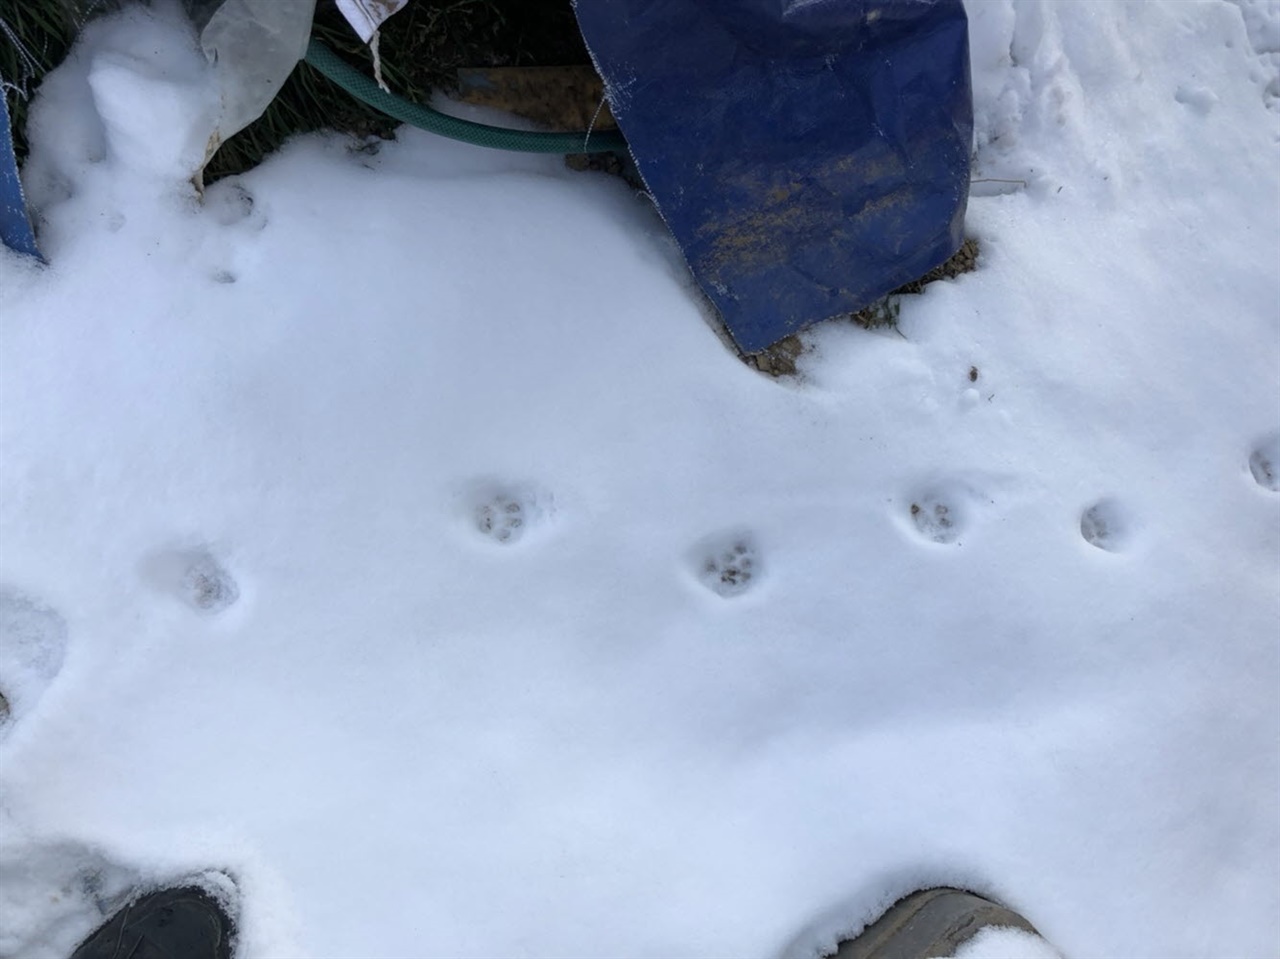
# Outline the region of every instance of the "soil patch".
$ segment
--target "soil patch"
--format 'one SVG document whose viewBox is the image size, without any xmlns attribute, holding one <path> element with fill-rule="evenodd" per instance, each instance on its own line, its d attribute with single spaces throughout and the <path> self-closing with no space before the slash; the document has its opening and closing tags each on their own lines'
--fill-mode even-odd
<svg viewBox="0 0 1280 959">
<path fill-rule="evenodd" d="M 848 317 L 849 321 L 865 329 L 896 329 L 903 296 L 920 294 L 928 284 L 943 279 L 951 278 L 976 270 L 980 250 L 977 239 L 967 238 L 953 256 L 918 279 L 899 287 L 883 299 Z M 758 354 L 740 356 L 744 362 L 758 371 L 775 377 L 795 375 L 797 359 L 806 350 L 800 334 L 784 338 Z"/>
</svg>

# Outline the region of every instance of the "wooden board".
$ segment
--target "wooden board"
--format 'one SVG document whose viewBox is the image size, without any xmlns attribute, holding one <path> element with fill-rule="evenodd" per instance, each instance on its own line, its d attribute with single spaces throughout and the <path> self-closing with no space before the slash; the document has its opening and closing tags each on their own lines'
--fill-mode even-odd
<svg viewBox="0 0 1280 959">
<path fill-rule="evenodd" d="M 456 97 L 463 102 L 498 109 L 536 122 L 554 131 L 613 130 L 618 128 L 608 105 L 603 99 L 603 82 L 590 65 L 568 66 L 465 68 L 458 71 L 459 90 Z"/>
</svg>

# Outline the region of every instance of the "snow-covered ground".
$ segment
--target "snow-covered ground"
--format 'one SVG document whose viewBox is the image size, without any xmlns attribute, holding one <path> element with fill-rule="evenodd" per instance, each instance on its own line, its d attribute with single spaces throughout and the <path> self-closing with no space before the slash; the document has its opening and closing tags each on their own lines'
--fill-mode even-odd
<svg viewBox="0 0 1280 959">
<path fill-rule="evenodd" d="M 373 153 L 336 136 L 303 138 L 249 175 L 212 186 L 201 204 L 178 171 L 208 93 L 201 67 L 162 11 L 100 23 L 39 95 L 26 174 L 50 268 L 0 254 L 0 685 L 13 711 L 0 742 L 0 956 L 63 956 L 130 887 L 222 869 L 238 883 L 242 956 L 813 956 L 912 888 L 948 882 L 988 893 L 1023 913 L 1064 956 L 1237 957 L 1280 953 L 1280 3 L 983 2 L 970 5 L 979 157 L 968 228 L 983 244 L 979 270 L 903 302 L 900 336 L 835 324 L 812 330 L 797 380 L 774 381 L 744 367 L 713 332 L 658 217 L 615 179 L 567 172 L 557 159 L 490 154 L 408 130 Z"/>
</svg>

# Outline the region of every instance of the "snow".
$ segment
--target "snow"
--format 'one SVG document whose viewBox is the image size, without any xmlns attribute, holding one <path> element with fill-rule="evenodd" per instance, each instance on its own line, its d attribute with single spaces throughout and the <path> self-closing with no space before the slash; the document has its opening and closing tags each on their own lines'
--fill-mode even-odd
<svg viewBox="0 0 1280 959">
<path fill-rule="evenodd" d="M 972 938 L 961 945 L 954 955 L 956 959 L 1062 959 L 1061 955 L 1051 948 L 1041 939 L 1017 928 L 1007 927 L 987 927 L 982 929 Z"/>
<path fill-rule="evenodd" d="M 616 180 L 566 171 L 555 158 L 495 155 L 409 130 L 376 151 L 333 135 L 301 138 L 255 171 L 196 196 L 184 168 L 209 87 L 171 15 L 130 10 L 95 26 L 35 102 L 26 179 L 50 268 L 0 254 L 0 683 L 12 710 L 0 738 L 0 956 L 63 956 L 133 888 L 219 871 L 235 878 L 242 956 L 816 956 L 915 888 L 946 883 L 989 894 L 1025 915 L 1061 955 L 1192 956 L 1280 955 L 1280 379 L 1280 73 L 1276 3 L 991 3 L 971 5 L 978 167 L 975 188 L 968 229 L 983 244 L 979 270 L 902 302 L 900 336 L 832 324 L 811 331 L 796 380 L 771 381 L 734 359 L 710 325 L 658 217 Z"/>
</svg>

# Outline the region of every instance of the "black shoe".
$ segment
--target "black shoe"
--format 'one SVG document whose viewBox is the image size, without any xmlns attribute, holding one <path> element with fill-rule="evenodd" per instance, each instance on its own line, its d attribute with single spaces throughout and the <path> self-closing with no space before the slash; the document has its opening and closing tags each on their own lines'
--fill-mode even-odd
<svg viewBox="0 0 1280 959">
<path fill-rule="evenodd" d="M 224 909 L 209 893 L 195 886 L 162 889 L 141 897 L 124 907 L 93 933 L 75 951 L 70 959 L 231 959 L 234 924 Z"/>
</svg>

